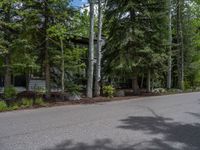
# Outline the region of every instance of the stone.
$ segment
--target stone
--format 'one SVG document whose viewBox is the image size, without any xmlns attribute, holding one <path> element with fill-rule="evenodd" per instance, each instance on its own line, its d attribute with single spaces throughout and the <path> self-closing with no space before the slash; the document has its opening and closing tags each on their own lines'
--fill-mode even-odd
<svg viewBox="0 0 200 150">
<path fill-rule="evenodd" d="M 125 91 L 123 90 L 118 90 L 115 95 L 117 97 L 124 97 L 125 95 Z"/>
<path fill-rule="evenodd" d="M 79 94 L 69 94 L 67 99 L 71 101 L 77 101 L 81 100 L 81 98 Z"/>
<path fill-rule="evenodd" d="M 193 89 L 187 89 L 186 92 L 193 92 Z"/>
<path fill-rule="evenodd" d="M 183 93 L 183 90 L 177 89 L 177 93 Z"/>
</svg>

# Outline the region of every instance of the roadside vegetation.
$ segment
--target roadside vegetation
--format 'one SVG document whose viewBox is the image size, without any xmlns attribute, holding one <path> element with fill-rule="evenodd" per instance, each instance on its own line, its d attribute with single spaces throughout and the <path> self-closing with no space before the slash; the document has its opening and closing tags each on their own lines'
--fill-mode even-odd
<svg viewBox="0 0 200 150">
<path fill-rule="evenodd" d="M 127 96 L 147 96 L 176 93 L 200 91 L 200 0 L 145 0 L 137 1 L 127 0 L 89 0 L 86 8 L 74 8 L 71 4 L 71 0 L 42 0 L 38 1 L 10 0 L 0 0 L 0 88 L 0 111 L 13 110 L 46 106 L 50 103 L 66 102 L 70 101 L 93 100 L 105 97 L 111 100 L 115 97 L 119 97 L 122 99 Z M 30 85 L 32 80 L 40 80 L 39 84 L 44 81 L 45 86 Z M 22 86 L 26 89 L 22 92 L 17 90 L 17 86 Z"/>
</svg>

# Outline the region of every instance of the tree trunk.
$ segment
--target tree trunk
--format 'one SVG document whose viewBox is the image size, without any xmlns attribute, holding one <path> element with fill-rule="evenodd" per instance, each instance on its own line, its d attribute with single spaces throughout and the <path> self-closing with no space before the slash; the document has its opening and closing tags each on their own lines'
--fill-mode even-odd
<svg viewBox="0 0 200 150">
<path fill-rule="evenodd" d="M 94 94 L 96 96 L 100 96 L 100 88 L 101 72 L 101 55 L 102 41 L 102 37 L 101 39 L 102 33 L 102 5 L 101 7 L 102 3 L 101 0 L 98 0 L 98 38 L 97 45 L 96 60 L 97 58 L 96 65 L 95 81 L 95 87 L 94 85 L 95 89 Z"/>
<path fill-rule="evenodd" d="M 143 88 L 144 80 L 144 74 L 142 74 L 142 78 L 140 86 L 141 90 Z"/>
<path fill-rule="evenodd" d="M 4 87 L 8 87 L 11 86 L 11 75 L 10 60 L 10 53 L 9 51 L 5 58 L 5 67 L 6 65 L 5 70 L 5 74 L 4 83 Z"/>
<path fill-rule="evenodd" d="M 135 73 L 132 79 L 132 85 L 133 93 L 134 95 L 138 95 L 139 94 L 139 90 L 138 79 L 136 74 Z"/>
<path fill-rule="evenodd" d="M 30 76 L 30 72 L 29 68 L 28 68 L 25 74 L 26 78 L 26 91 L 29 91 L 29 86 Z"/>
<path fill-rule="evenodd" d="M 48 32 L 47 34 L 49 20 L 48 15 L 48 0 L 46 0 L 45 3 L 45 18 L 44 25 L 44 29 L 45 35 L 44 33 L 45 39 L 45 44 L 44 48 L 45 54 L 45 73 L 46 89 L 46 93 L 48 97 L 50 93 L 50 72 L 49 57 L 49 53 L 48 49 L 49 45 Z"/>
<path fill-rule="evenodd" d="M 168 56 L 169 54 L 168 63 L 168 68 L 167 83 L 167 87 L 169 90 L 172 86 L 172 19 L 171 4 L 172 6 L 171 2 L 172 4 L 171 0 L 168 0 L 169 14 L 169 19 L 168 17 L 169 21 L 169 36 L 168 41 L 169 39 L 168 43 L 169 47 Z"/>
<path fill-rule="evenodd" d="M 90 2 L 90 31 L 89 46 L 88 61 L 87 77 L 88 78 L 87 81 L 87 96 L 88 98 L 92 98 L 93 96 L 93 80 L 94 64 L 94 4 L 93 0 L 88 1 Z"/>
<path fill-rule="evenodd" d="M 183 35 L 183 31 L 182 27 L 183 19 L 182 14 L 183 12 L 184 0 L 177 0 L 177 37 L 178 53 L 177 59 L 178 61 L 178 85 L 180 89 L 184 90 L 184 50 Z"/>
<path fill-rule="evenodd" d="M 147 80 L 147 92 L 151 92 L 151 74 L 150 69 L 148 69 Z"/>
<path fill-rule="evenodd" d="M 62 57 L 61 55 L 62 59 L 61 68 L 62 71 L 61 76 L 61 80 L 62 94 L 64 94 L 65 90 L 65 83 L 64 85 L 65 80 L 64 82 L 65 76 L 65 68 L 64 64 L 65 66 L 64 58 L 64 54 L 63 41 L 64 40 L 60 39 L 61 49 L 61 53 Z"/>
<path fill-rule="evenodd" d="M 7 49 L 7 53 L 5 57 L 5 72 L 4 83 L 4 87 L 12 86 L 11 85 L 11 77 L 12 79 L 11 74 L 11 59 L 10 61 L 11 57 L 11 50 L 9 46 L 9 45 L 10 44 L 6 45 Z M 6 13 L 5 16 L 5 22 L 9 22 L 7 23 L 11 22 L 11 1 L 10 3 L 9 1 L 8 6 L 5 6 L 8 8 Z M 5 35 L 4 35 L 6 40 L 10 42 L 11 42 L 10 36 L 11 36 L 8 30 L 5 30 Z"/>
<path fill-rule="evenodd" d="M 45 74 L 46 88 L 46 92 L 49 97 L 50 91 L 50 69 L 49 60 L 48 45 L 48 37 L 47 39 L 46 44 L 45 48 L 46 46 L 45 51 Z"/>
</svg>

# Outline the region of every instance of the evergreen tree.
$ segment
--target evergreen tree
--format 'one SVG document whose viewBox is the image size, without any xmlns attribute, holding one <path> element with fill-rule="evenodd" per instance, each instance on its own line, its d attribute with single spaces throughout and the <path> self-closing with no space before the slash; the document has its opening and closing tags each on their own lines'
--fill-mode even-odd
<svg viewBox="0 0 200 150">
<path fill-rule="evenodd" d="M 104 55 L 105 55 L 105 60 L 110 64 L 104 64 L 107 66 L 117 74 L 116 71 L 126 72 L 127 77 L 132 78 L 132 86 L 135 94 L 138 94 L 139 87 L 138 84 L 138 79 L 140 71 L 145 69 L 153 71 L 156 66 L 160 66 L 166 59 L 164 54 L 165 52 L 166 30 L 166 12 L 165 8 L 166 4 L 165 1 L 148 1 L 144 2 L 122 1 L 117 1 L 109 0 L 108 5 L 106 16 L 108 33 L 107 50 Z"/>
<path fill-rule="evenodd" d="M 12 64 L 12 60 L 11 60 L 13 52 L 14 47 L 16 46 L 19 41 L 18 38 L 20 37 L 18 36 L 21 28 L 21 18 L 19 14 L 20 5 L 19 1 L 15 0 L 4 0 L 0 2 L 0 33 L 1 41 L 0 43 L 2 51 L 4 51 L 3 56 L 2 54 L 2 59 L 4 59 L 4 65 L 3 63 L 4 73 L 4 86 L 7 87 L 11 85 Z"/>
</svg>

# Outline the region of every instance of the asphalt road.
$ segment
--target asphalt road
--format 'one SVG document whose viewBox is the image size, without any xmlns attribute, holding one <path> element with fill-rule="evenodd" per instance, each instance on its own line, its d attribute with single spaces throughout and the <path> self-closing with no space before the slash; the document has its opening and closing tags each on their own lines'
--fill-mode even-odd
<svg viewBox="0 0 200 150">
<path fill-rule="evenodd" d="M 190 94 L 184 94 L 160 97 L 140 98 L 140 99 L 106 103 L 102 103 L 91 105 L 64 106 L 51 108 L 44 108 L 33 110 L 28 110 L 0 113 L 0 150 L 200 150 L 200 93 L 192 93 Z"/>
</svg>

